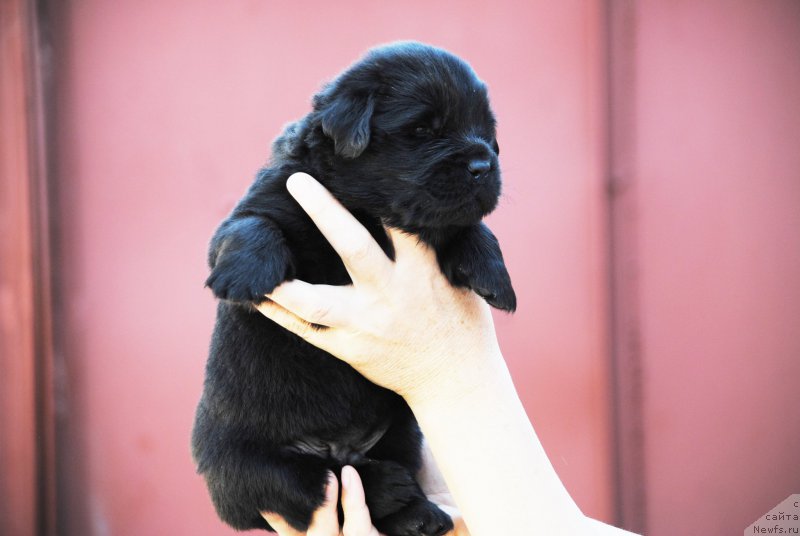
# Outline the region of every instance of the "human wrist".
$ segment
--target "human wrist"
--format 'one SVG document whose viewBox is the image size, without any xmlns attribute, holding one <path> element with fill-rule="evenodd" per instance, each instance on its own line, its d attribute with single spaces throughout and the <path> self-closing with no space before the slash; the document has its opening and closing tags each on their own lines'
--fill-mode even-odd
<svg viewBox="0 0 800 536">
<path fill-rule="evenodd" d="M 453 408 L 465 404 L 471 404 L 510 390 L 514 392 L 505 362 L 496 342 L 479 349 L 472 348 L 468 353 L 457 356 L 452 355 L 442 358 L 439 366 L 434 368 L 423 377 L 419 377 L 401 394 L 417 416 L 429 415 L 433 416 L 442 411 L 451 415 Z"/>
</svg>

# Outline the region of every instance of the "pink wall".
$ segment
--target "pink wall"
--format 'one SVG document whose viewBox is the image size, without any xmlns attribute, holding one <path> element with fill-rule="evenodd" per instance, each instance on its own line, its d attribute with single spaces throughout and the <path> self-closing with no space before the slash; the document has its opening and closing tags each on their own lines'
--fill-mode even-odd
<svg viewBox="0 0 800 536">
<path fill-rule="evenodd" d="M 60 221 L 60 333 L 62 342 L 60 454 L 61 524 L 69 534 L 225 534 L 189 457 L 189 437 L 215 306 L 204 287 L 206 243 L 214 228 L 250 182 L 282 124 L 306 113 L 312 92 L 372 44 L 412 37 L 444 46 L 466 57 L 489 84 L 499 119 L 506 194 L 491 224 L 502 242 L 521 301 L 518 314 L 497 319 L 503 347 L 524 402 L 558 470 L 585 512 L 608 520 L 612 512 L 607 354 L 603 170 L 602 12 L 599 3 L 444 2 L 279 4 L 259 1 L 109 2 L 88 0 L 56 5 L 57 113 L 57 167 Z"/>
<path fill-rule="evenodd" d="M 800 3 L 791 0 L 764 2 L 688 2 L 636 3 L 635 164 L 639 211 L 641 318 L 643 356 L 647 526 L 650 534 L 736 534 L 790 494 L 800 492 L 800 248 Z"/>
<path fill-rule="evenodd" d="M 204 288 L 206 243 L 215 226 L 247 186 L 282 124 L 305 114 L 313 91 L 371 45 L 405 37 L 428 41 L 465 56 L 488 83 L 498 116 L 505 182 L 504 198 L 489 222 L 501 240 L 521 302 L 516 316 L 496 316 L 502 346 L 526 407 L 558 471 L 585 512 L 609 521 L 618 508 L 652 535 L 737 533 L 788 494 L 800 491 L 800 387 L 800 3 L 793 1 L 633 2 L 448 2 L 275 4 L 259 1 L 133 2 L 86 1 L 54 4 L 57 116 L 55 160 L 59 250 L 54 262 L 59 274 L 59 473 L 60 521 L 65 534 L 225 534 L 190 460 L 188 442 L 215 307 L 210 293 Z M 643 400 L 621 397 L 616 416 L 641 421 L 612 424 L 611 355 L 627 332 L 637 335 L 618 377 L 641 381 Z M 631 46 L 605 56 L 607 8 L 626 10 Z M 614 476 L 614 453 L 633 453 L 641 471 Z M 625 183 L 611 204 L 604 185 L 610 170 Z M 609 58 L 623 63 L 608 74 L 621 93 L 605 94 Z M 639 496 L 634 512 L 622 508 L 634 489 Z M 643 444 L 623 432 L 639 426 Z M 623 236 L 608 259 L 611 234 Z"/>
<path fill-rule="evenodd" d="M 35 173 L 33 141 L 35 136 L 24 110 L 32 84 L 29 77 L 19 75 L 29 57 L 26 11 L 20 3 L 6 2 L 0 8 L 0 135 L 0 475 L 0 530 L 18 534 L 31 533 L 36 529 L 37 462 L 36 451 L 36 329 L 35 284 L 33 262 L 36 240 L 31 228 L 33 203 L 36 193 L 26 179 Z"/>
</svg>

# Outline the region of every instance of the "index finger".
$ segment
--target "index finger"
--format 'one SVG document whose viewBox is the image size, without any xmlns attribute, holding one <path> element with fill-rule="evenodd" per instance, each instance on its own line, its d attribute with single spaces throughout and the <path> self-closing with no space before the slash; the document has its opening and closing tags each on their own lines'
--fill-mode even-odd
<svg viewBox="0 0 800 536">
<path fill-rule="evenodd" d="M 391 268 L 391 261 L 360 222 L 329 193 L 322 185 L 309 175 L 304 173 L 295 173 L 287 179 L 287 189 L 304 210 L 311 218 L 327 240 L 342 259 L 348 272 L 355 283 L 382 279 Z"/>
</svg>

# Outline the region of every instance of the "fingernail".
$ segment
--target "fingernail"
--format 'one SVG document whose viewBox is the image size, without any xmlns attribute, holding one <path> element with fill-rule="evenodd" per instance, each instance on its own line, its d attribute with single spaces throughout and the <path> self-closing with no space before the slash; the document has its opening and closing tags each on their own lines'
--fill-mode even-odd
<svg viewBox="0 0 800 536">
<path fill-rule="evenodd" d="M 308 174 L 299 172 L 291 175 L 287 180 L 286 186 L 291 195 L 296 196 L 297 193 L 313 187 L 315 180 Z"/>
<path fill-rule="evenodd" d="M 351 486 L 352 482 L 352 472 L 355 469 L 350 466 L 343 466 L 341 473 L 342 483 L 343 487 L 347 488 Z"/>
</svg>

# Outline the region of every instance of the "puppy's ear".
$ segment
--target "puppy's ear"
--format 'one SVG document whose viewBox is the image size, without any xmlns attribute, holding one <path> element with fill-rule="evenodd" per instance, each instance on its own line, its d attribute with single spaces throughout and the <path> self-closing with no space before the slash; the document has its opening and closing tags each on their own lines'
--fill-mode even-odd
<svg viewBox="0 0 800 536">
<path fill-rule="evenodd" d="M 355 158 L 362 154 L 369 144 L 371 131 L 370 123 L 374 110 L 374 99 L 372 93 L 368 91 L 354 93 L 334 90 L 327 98 L 320 99 L 320 119 L 323 133 L 334 140 L 336 154 L 348 158 Z"/>
</svg>

